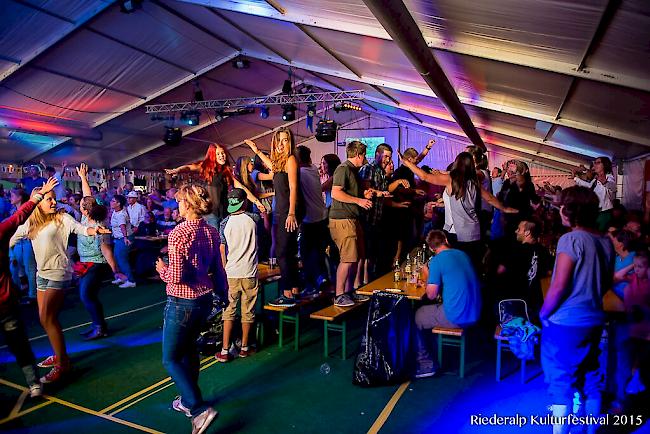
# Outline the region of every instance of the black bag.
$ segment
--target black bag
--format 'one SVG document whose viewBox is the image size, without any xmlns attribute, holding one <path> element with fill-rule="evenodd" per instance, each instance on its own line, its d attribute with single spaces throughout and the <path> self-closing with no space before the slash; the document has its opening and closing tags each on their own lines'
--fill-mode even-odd
<svg viewBox="0 0 650 434">
<path fill-rule="evenodd" d="M 416 349 L 415 342 L 415 326 L 410 302 L 406 296 L 383 292 L 372 295 L 369 308 L 365 334 L 362 339 L 359 353 L 356 358 L 353 376 L 353 384 L 366 387 L 398 384 L 411 379 L 414 373 Z"/>
</svg>

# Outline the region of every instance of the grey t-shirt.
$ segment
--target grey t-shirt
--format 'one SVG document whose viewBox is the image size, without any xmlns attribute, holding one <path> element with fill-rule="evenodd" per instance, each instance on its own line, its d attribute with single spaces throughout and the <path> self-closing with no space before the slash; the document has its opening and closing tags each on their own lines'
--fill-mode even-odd
<svg viewBox="0 0 650 434">
<path fill-rule="evenodd" d="M 333 187 L 338 186 L 342 187 L 343 191 L 354 197 L 362 197 L 361 184 L 358 177 L 358 170 L 348 159 L 336 168 L 333 177 Z M 358 205 L 350 203 L 344 203 L 332 198 L 332 204 L 330 208 L 329 217 L 332 219 L 358 219 L 360 214 Z"/>
<path fill-rule="evenodd" d="M 614 271 L 614 252 L 612 244 L 608 238 L 582 230 L 574 230 L 560 237 L 557 247 L 557 254 L 565 253 L 574 261 L 573 277 L 570 282 L 571 288 L 569 294 L 556 311 L 549 317 L 549 321 L 555 324 L 571 326 L 591 326 L 603 324 L 604 319 L 602 299 L 604 294 L 611 285 Z"/>
</svg>

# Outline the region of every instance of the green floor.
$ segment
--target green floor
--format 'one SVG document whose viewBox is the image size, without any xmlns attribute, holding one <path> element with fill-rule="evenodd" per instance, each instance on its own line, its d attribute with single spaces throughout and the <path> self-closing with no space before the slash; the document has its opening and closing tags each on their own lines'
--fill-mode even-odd
<svg viewBox="0 0 650 434">
<path fill-rule="evenodd" d="M 294 352 L 290 345 L 280 349 L 276 347 L 273 326 L 267 330 L 267 345 L 253 357 L 222 364 L 205 359 L 200 377 L 200 385 L 206 399 L 210 399 L 221 414 L 208 433 L 366 433 L 376 422 L 382 433 L 477 432 L 551 432 L 549 427 L 526 428 L 513 431 L 499 427 L 480 427 L 472 425 L 470 416 L 474 414 L 546 414 L 546 401 L 541 375 L 521 386 L 518 375 L 511 375 L 499 384 L 494 381 L 494 343 L 487 338 L 469 343 L 466 378 L 462 380 L 450 373 L 409 383 L 386 417 L 379 417 L 397 390 L 398 386 L 365 389 L 351 385 L 354 356 L 344 361 L 338 357 L 322 358 L 321 322 L 302 321 L 306 327 L 299 352 Z M 19 408 L 14 408 L 21 395 L 22 377 L 6 348 L 0 349 L 0 432 L 63 433 L 94 433 L 151 432 L 184 433 L 190 430 L 189 420 L 169 407 L 177 391 L 161 365 L 161 333 L 164 292 L 162 285 L 152 284 L 130 289 L 106 287 L 101 295 L 105 305 L 111 336 L 95 342 L 83 342 L 78 335 L 89 318 L 75 293 L 69 294 L 61 319 L 66 332 L 67 343 L 75 368 L 69 382 L 45 392 L 54 398 L 33 400 L 26 398 Z M 50 353 L 49 346 L 33 310 L 24 311 L 34 351 L 39 360 Z M 450 349 L 445 354 L 445 368 L 450 371 L 457 368 L 457 351 Z M 361 325 L 359 321 L 354 330 L 350 349 L 357 349 Z M 504 372 L 512 372 L 516 367 L 512 359 L 505 359 Z M 320 373 L 323 362 L 330 366 L 329 374 Z M 340 341 L 335 337 L 332 344 L 333 354 Z M 530 374 L 538 373 L 539 367 L 533 366 Z"/>
</svg>

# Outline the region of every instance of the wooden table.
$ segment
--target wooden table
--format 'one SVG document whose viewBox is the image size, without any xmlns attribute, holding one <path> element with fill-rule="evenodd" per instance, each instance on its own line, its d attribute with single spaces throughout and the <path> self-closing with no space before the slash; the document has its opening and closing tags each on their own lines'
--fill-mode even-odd
<svg viewBox="0 0 650 434">
<path fill-rule="evenodd" d="M 159 236 L 135 236 L 134 238 L 135 240 L 146 241 L 160 242 L 167 241 L 168 237 L 167 235 L 161 235 Z"/>
<path fill-rule="evenodd" d="M 625 307 L 622 300 L 610 289 L 604 294 L 603 299 L 603 310 L 607 313 L 616 313 L 625 312 Z M 541 279 L 542 290 L 545 297 L 551 282 L 551 277 L 550 275 Z"/>
<path fill-rule="evenodd" d="M 279 276 L 280 274 L 280 270 L 277 266 L 273 268 L 269 267 L 269 265 L 263 264 L 258 264 L 258 280 L 261 281 L 265 280 L 271 277 Z"/>
<path fill-rule="evenodd" d="M 412 300 L 418 300 L 422 299 L 425 293 L 425 286 L 418 286 L 413 283 L 409 283 L 405 280 L 401 280 L 398 282 L 394 282 L 394 273 L 391 272 L 384 275 L 362 287 L 357 290 L 357 294 L 367 295 L 371 295 L 376 291 L 384 290 L 388 288 L 395 288 L 401 291 L 395 294 L 401 294 Z"/>
</svg>

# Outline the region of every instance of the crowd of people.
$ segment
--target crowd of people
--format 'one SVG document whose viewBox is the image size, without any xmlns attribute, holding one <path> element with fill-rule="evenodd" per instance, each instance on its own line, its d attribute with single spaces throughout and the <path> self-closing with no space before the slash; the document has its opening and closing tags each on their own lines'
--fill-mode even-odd
<svg viewBox="0 0 650 434">
<path fill-rule="evenodd" d="M 418 379 L 434 375 L 437 368 L 430 330 L 433 326 L 466 328 L 476 325 L 494 325 L 499 300 L 524 299 L 531 322 L 542 328 L 541 360 L 556 416 L 568 416 L 576 390 L 583 396 L 587 413 L 599 414 L 604 383 L 597 355 L 605 321 L 602 296 L 611 287 L 624 303 L 628 316 L 616 321 L 619 362 L 615 409 L 624 409 L 627 397 L 645 389 L 642 370 L 650 347 L 650 285 L 648 243 L 641 215 L 626 210 L 617 199 L 610 158 L 596 157 L 591 168 L 579 167 L 572 174 L 576 185 L 564 189 L 548 184 L 536 186 L 526 163 L 514 159 L 490 171 L 486 152 L 473 145 L 457 155 L 445 172 L 419 165 L 435 142 L 430 140 L 421 153 L 411 147 L 400 153 L 396 169 L 393 147 L 384 143 L 368 156 L 366 144 L 355 140 L 346 145 L 344 162 L 333 154 L 324 155 L 316 168 L 309 147 L 296 146 L 291 130 L 282 127 L 273 134 L 268 155 L 251 140 L 244 141 L 254 156 L 239 158 L 233 167 L 223 146 L 212 143 L 201 161 L 165 170 L 170 175 L 186 172 L 194 175 L 193 182 L 144 194 L 129 183 L 117 189 L 100 189 L 89 184 L 87 166 L 78 166 L 82 194 L 63 188 L 60 170 L 45 166 L 46 180 L 35 167 L 1 202 L 0 238 L 5 248 L 0 250 L 2 323 L 17 322 L 19 327 L 3 329 L 34 396 L 40 394 L 41 384 L 57 381 L 71 368 L 58 316 L 66 289 L 76 274 L 82 300 L 92 319 L 92 327 L 82 334 L 87 339 L 100 339 L 109 333 L 97 292 L 106 278 L 123 288 L 131 288 L 154 271 L 165 284 L 168 297 L 163 326 L 163 362 L 181 393 L 171 406 L 191 418 L 194 432 L 203 431 L 218 414 L 203 399 L 197 383 L 199 365 L 196 340 L 216 298 L 225 302 L 223 349 L 214 356 L 222 363 L 234 359 L 230 350 L 238 308 L 241 312 L 241 347 L 235 355 L 246 358 L 255 352 L 250 336 L 258 290 L 258 263 L 279 264 L 279 294 L 271 305 L 290 308 L 301 298 L 332 292 L 334 306 L 346 307 L 368 299 L 356 290 L 410 259 L 413 249 L 424 244 L 433 256 L 423 269 L 427 302 L 417 309 L 414 320 L 418 330 Z M 19 319 L 15 287 L 23 291 L 23 304 L 37 303 L 41 321 L 55 353 L 37 365 L 52 369 L 39 380 L 34 359 Z M 162 250 L 155 240 L 168 235 L 167 245 Z M 546 294 L 542 282 L 552 273 Z M 559 424 L 558 433 L 569 428 Z"/>
</svg>

